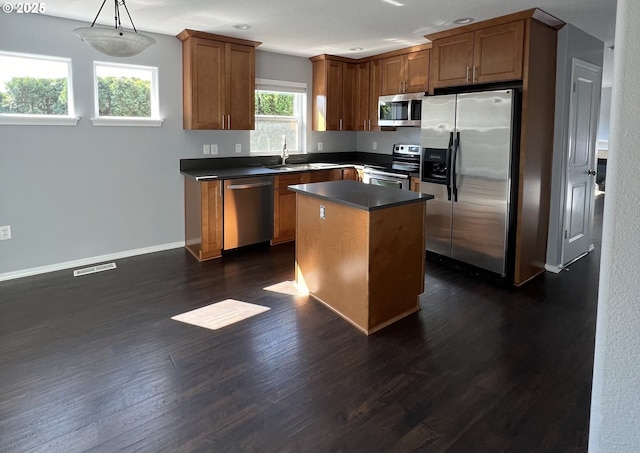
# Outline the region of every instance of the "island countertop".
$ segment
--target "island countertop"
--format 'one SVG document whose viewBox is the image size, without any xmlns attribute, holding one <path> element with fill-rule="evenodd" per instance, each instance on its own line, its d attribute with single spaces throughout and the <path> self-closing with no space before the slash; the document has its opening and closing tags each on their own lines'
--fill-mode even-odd
<svg viewBox="0 0 640 453">
<path fill-rule="evenodd" d="M 291 185 L 287 187 L 292 191 L 362 210 L 371 211 L 412 203 L 423 202 L 433 199 L 432 195 L 406 190 L 395 189 L 367 184 L 351 180 L 338 180 L 333 181 L 305 184 Z"/>
</svg>

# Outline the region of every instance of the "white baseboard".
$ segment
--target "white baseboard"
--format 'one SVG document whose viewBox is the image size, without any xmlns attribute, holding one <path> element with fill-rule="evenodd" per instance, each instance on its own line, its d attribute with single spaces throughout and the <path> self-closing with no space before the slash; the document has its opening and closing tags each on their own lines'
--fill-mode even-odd
<svg viewBox="0 0 640 453">
<path fill-rule="evenodd" d="M 25 269 L 17 271 L 4 273 L 0 274 L 0 281 L 4 281 L 46 273 L 99 263 L 99 262 L 110 261 L 140 255 L 184 247 L 186 243 L 183 241 L 136 249 L 110 254 L 88 258 L 32 268 Z"/>
</svg>

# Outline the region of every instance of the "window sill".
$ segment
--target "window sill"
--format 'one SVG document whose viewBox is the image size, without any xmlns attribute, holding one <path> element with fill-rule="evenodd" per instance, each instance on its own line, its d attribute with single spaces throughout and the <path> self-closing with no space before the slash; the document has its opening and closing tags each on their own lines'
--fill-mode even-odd
<svg viewBox="0 0 640 453">
<path fill-rule="evenodd" d="M 0 125 L 43 125 L 66 126 L 76 126 L 80 119 L 79 117 L 61 116 L 60 117 L 43 115 L 20 115 L 0 114 Z"/>
<path fill-rule="evenodd" d="M 163 119 L 142 118 L 133 118 L 111 117 L 100 117 L 91 119 L 93 126 L 113 126 L 136 127 L 160 127 L 164 121 Z"/>
</svg>

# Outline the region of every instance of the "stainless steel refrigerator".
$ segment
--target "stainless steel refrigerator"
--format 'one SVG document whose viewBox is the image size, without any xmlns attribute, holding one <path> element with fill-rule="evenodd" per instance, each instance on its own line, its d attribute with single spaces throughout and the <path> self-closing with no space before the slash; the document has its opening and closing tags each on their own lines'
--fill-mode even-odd
<svg viewBox="0 0 640 453">
<path fill-rule="evenodd" d="M 421 167 L 421 192 L 433 194 L 436 198 L 427 205 L 426 234 L 426 250 L 496 273 L 504 277 L 508 272 L 509 233 L 513 225 L 512 198 L 514 194 L 516 156 L 514 152 L 517 135 L 514 130 L 517 99 L 515 90 L 495 90 L 478 92 L 428 96 L 422 101 L 421 142 L 423 153 Z"/>
</svg>

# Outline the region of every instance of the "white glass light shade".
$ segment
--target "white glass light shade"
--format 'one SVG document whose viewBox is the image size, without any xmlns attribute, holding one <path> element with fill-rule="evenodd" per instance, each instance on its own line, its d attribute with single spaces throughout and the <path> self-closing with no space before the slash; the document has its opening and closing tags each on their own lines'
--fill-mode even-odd
<svg viewBox="0 0 640 453">
<path fill-rule="evenodd" d="M 156 42 L 153 38 L 135 32 L 131 32 L 120 29 L 110 28 L 88 27 L 74 29 L 74 33 L 89 45 L 100 52 L 107 55 L 117 57 L 130 57 L 138 54 Z"/>
</svg>

